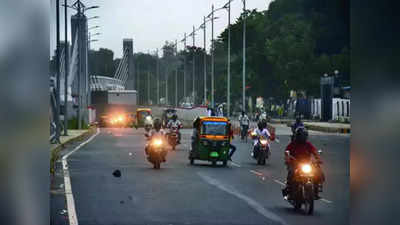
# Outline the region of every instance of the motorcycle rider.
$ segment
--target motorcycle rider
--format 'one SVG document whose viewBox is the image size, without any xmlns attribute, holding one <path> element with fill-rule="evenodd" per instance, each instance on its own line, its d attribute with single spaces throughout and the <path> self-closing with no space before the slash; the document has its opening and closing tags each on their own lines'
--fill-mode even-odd
<svg viewBox="0 0 400 225">
<path fill-rule="evenodd" d="M 263 136 L 264 137 L 267 139 L 270 139 L 271 136 L 269 132 L 264 126 L 265 124 L 261 121 L 259 121 L 255 130 L 256 136 L 259 137 Z M 257 147 L 258 142 L 258 138 L 254 140 L 252 156 L 255 157 L 256 157 Z M 270 147 L 268 143 L 268 148 Z"/>
<path fill-rule="evenodd" d="M 239 117 L 240 127 L 241 129 L 241 134 L 243 134 L 243 133 L 242 132 L 245 131 L 246 131 L 246 134 L 244 134 L 245 135 L 247 135 L 247 133 L 249 126 L 249 119 L 245 112 L 246 111 L 242 111 L 242 113 Z M 243 136 L 243 135 L 240 135 L 242 136 Z"/>
<path fill-rule="evenodd" d="M 167 127 L 169 129 L 176 127 L 177 129 L 178 140 L 177 143 L 180 144 L 181 138 L 181 134 L 179 130 L 182 126 L 182 123 L 177 119 L 177 115 L 175 113 L 173 116 L 172 114 L 172 119 L 168 122 Z"/>
<path fill-rule="evenodd" d="M 149 144 L 152 138 L 158 136 L 164 138 L 165 136 L 165 131 L 160 127 L 162 127 L 162 123 L 160 119 L 158 118 L 156 118 L 153 122 L 153 127 L 154 129 L 150 131 L 147 135 L 148 139 L 148 141 L 145 147 L 145 152 L 147 156 L 148 154 L 148 152 Z M 165 157 L 167 152 L 165 150 L 163 153 L 163 159 L 164 163 L 166 161 Z"/>
<path fill-rule="evenodd" d="M 287 196 L 293 183 L 294 171 L 298 162 L 310 161 L 312 156 L 316 159 L 318 165 L 322 163 L 321 159 L 318 153 L 316 148 L 307 140 L 308 136 L 307 130 L 303 127 L 298 127 L 295 131 L 295 137 L 293 141 L 286 147 L 286 151 L 289 151 L 290 157 L 285 151 L 285 163 L 287 167 L 288 172 L 286 186 L 282 191 L 284 196 Z M 324 175 L 320 167 L 317 167 L 316 178 L 317 188 L 315 188 L 316 193 L 315 194 L 315 198 L 319 199 L 318 193 L 322 191 L 322 184 L 324 181 Z"/>
</svg>

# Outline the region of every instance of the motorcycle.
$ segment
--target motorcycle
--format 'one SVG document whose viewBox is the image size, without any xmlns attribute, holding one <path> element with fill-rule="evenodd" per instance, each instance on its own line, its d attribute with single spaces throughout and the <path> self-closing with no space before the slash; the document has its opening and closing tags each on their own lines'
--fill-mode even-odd
<svg viewBox="0 0 400 225">
<path fill-rule="evenodd" d="M 179 136 L 178 135 L 179 129 L 180 127 L 173 126 L 175 127 L 171 127 L 167 135 L 168 143 L 172 146 L 172 150 L 176 150 L 175 149 L 178 144 L 178 140 Z"/>
<path fill-rule="evenodd" d="M 153 122 L 153 120 L 151 116 L 147 116 L 145 119 L 144 124 L 144 128 L 146 132 L 149 132 L 151 130 Z"/>
<path fill-rule="evenodd" d="M 263 136 L 258 137 L 258 135 L 253 131 L 251 134 L 253 139 L 257 139 L 257 143 L 254 147 L 253 154 L 253 158 L 257 160 L 257 164 L 260 165 L 265 165 L 271 154 L 270 150 L 269 143 L 268 139 Z"/>
<path fill-rule="evenodd" d="M 320 165 L 316 162 L 311 161 L 307 162 L 296 162 L 296 165 L 294 169 L 293 182 L 288 193 L 282 192 L 284 199 L 294 206 L 295 209 L 298 210 L 304 205 L 305 212 L 309 215 L 313 214 L 314 210 L 314 202 L 318 193 L 322 191 L 322 186 L 318 185 L 315 180 L 316 175 L 320 169 Z M 284 152 L 292 159 L 296 160 L 292 155 L 291 157 L 289 151 Z"/>
<path fill-rule="evenodd" d="M 160 169 L 160 167 L 161 163 L 166 161 L 166 158 L 167 152 L 164 147 L 165 143 L 164 137 L 160 135 L 158 136 L 154 136 L 150 138 L 148 134 L 144 134 L 149 140 L 149 141 L 146 152 L 148 156 L 147 158 L 149 162 L 153 164 L 155 170 L 156 169 Z"/>
</svg>

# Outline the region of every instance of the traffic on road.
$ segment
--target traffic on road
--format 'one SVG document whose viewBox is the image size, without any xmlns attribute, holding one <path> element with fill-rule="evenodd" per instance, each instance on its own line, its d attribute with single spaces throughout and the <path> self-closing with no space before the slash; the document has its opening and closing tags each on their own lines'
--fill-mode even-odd
<svg viewBox="0 0 400 225">
<path fill-rule="evenodd" d="M 69 149 L 67 166 L 76 216 L 72 217 L 81 224 L 345 224 L 347 220 L 349 187 L 349 176 L 348 155 L 349 135 L 341 134 L 329 134 L 309 130 L 306 143 L 311 144 L 315 160 L 298 164 L 293 162 L 293 174 L 288 173 L 289 166 L 288 157 L 301 157 L 293 148 L 296 142 L 292 137 L 293 133 L 291 128 L 281 124 L 273 124 L 275 137 L 272 141 L 270 132 L 264 128 L 265 124 L 250 124 L 249 133 L 249 141 L 240 138 L 240 134 L 231 134 L 230 121 L 224 117 L 200 117 L 193 121 L 193 129 L 181 129 L 176 117 L 172 117 L 169 126 L 163 127 L 160 119 L 156 118 L 149 133 L 143 128 L 98 128 L 94 138 L 77 149 Z M 176 136 L 176 146 L 172 145 L 168 137 L 174 128 Z M 323 185 L 315 180 L 322 168 L 325 177 Z M 235 154 L 230 154 L 232 146 L 236 148 Z M 71 224 L 71 211 L 68 211 L 68 219 Z M 299 133 L 294 139 L 303 137 Z M 265 139 L 259 139 L 265 134 Z M 294 177 L 288 180 L 289 175 Z"/>
</svg>

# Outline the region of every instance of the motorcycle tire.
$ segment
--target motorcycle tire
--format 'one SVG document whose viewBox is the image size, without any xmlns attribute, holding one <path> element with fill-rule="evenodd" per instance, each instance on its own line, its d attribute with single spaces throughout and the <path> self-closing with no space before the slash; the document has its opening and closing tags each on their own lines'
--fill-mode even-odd
<svg viewBox="0 0 400 225">
<path fill-rule="evenodd" d="M 305 197 L 304 208 L 307 215 L 312 215 L 314 210 L 314 192 L 313 185 L 306 185 L 305 188 L 305 194 L 304 199 Z"/>
<path fill-rule="evenodd" d="M 212 166 L 215 167 L 217 165 L 217 161 L 216 160 L 212 160 Z"/>
<path fill-rule="evenodd" d="M 190 165 L 194 165 L 194 159 L 192 158 L 190 158 Z"/>
</svg>

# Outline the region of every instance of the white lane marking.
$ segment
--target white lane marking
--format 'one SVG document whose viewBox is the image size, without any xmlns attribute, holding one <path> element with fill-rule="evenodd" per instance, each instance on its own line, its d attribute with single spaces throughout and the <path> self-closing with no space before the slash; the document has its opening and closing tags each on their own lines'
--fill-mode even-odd
<svg viewBox="0 0 400 225">
<path fill-rule="evenodd" d="M 279 138 L 275 138 L 275 142 L 277 143 L 281 143 L 280 142 Z"/>
<path fill-rule="evenodd" d="M 232 165 L 240 168 L 242 166 L 232 161 L 231 164 Z"/>
<path fill-rule="evenodd" d="M 334 203 L 332 201 L 322 198 L 321 197 L 320 201 L 324 202 L 328 204 Z M 282 186 L 286 186 L 286 184 L 285 183 L 280 181 L 276 179 L 274 179 L 274 183 L 275 182 L 281 185 Z"/>
<path fill-rule="evenodd" d="M 217 180 L 206 175 L 200 172 L 196 173 L 208 183 L 215 186 L 220 189 L 230 194 L 231 194 L 244 201 L 251 207 L 259 213 L 268 219 L 277 222 L 281 224 L 287 225 L 287 224 L 282 218 L 277 215 L 266 209 L 260 204 L 251 198 L 239 192 L 232 187 L 227 186 L 223 184 Z"/>
<path fill-rule="evenodd" d="M 64 176 L 64 180 L 65 194 L 67 202 L 67 208 L 69 220 L 69 224 L 72 225 L 78 225 L 78 221 L 76 213 L 75 205 L 72 190 L 67 160 L 69 156 L 91 141 L 100 133 L 100 129 L 98 128 L 97 127 L 97 132 L 91 137 L 87 140 L 79 145 L 73 150 L 62 157 L 62 161 Z"/>
<path fill-rule="evenodd" d="M 274 179 L 274 183 L 275 182 L 281 185 L 282 186 L 286 186 L 286 184 L 276 179 Z"/>
<path fill-rule="evenodd" d="M 259 176 L 263 176 L 263 174 L 259 172 L 254 170 L 250 170 L 250 172 Z"/>
<path fill-rule="evenodd" d="M 319 199 L 323 202 L 330 204 L 334 202 L 331 201 L 323 198 Z"/>
</svg>

